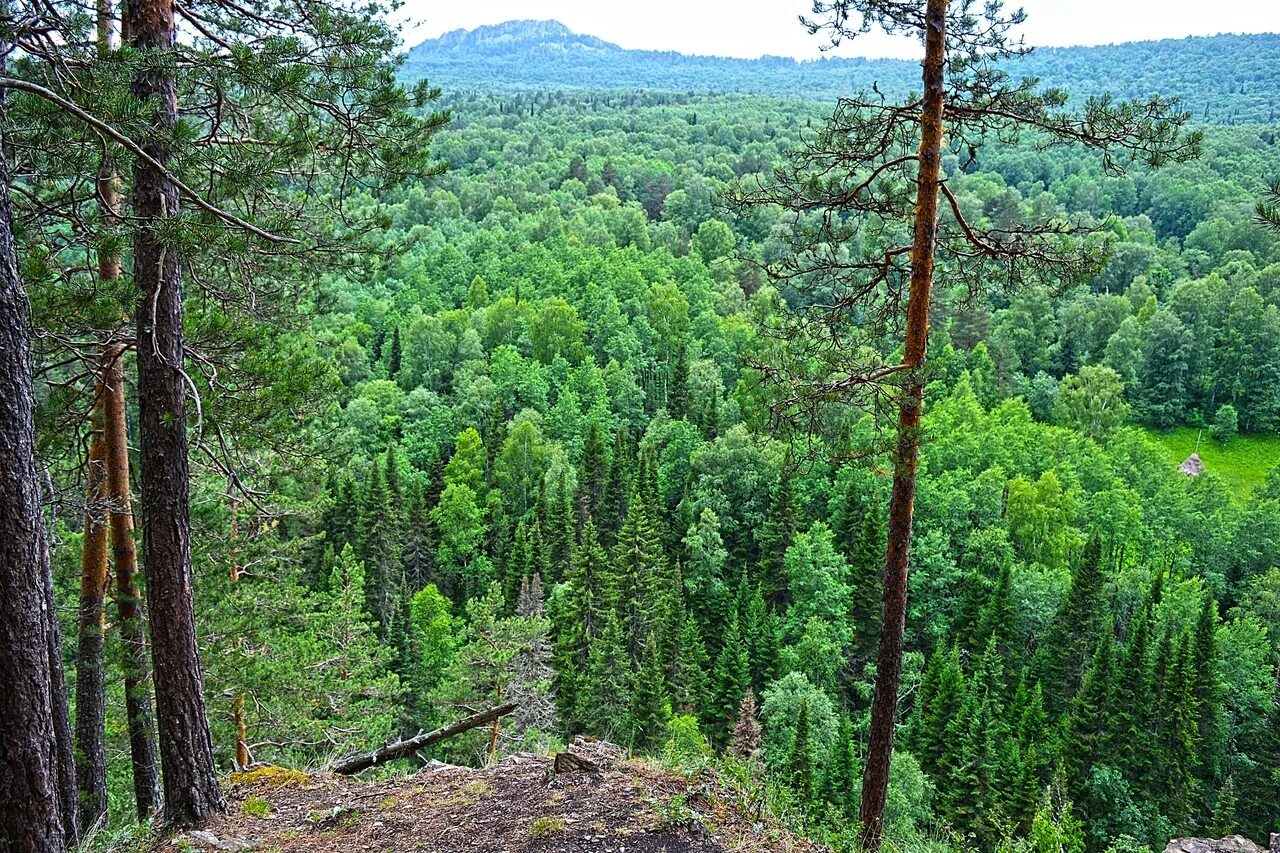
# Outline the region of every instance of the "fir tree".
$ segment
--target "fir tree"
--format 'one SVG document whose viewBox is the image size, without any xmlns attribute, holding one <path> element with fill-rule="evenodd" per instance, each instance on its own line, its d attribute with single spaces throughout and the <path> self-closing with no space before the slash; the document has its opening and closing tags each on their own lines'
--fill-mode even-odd
<svg viewBox="0 0 1280 853">
<path fill-rule="evenodd" d="M 356 556 L 364 566 L 368 579 L 365 585 L 366 609 L 375 622 L 379 637 L 384 640 L 389 637 L 397 614 L 396 605 L 399 588 L 396 582 L 400 564 L 394 536 L 395 528 L 387 480 L 379 459 L 375 458 L 366 482 L 360 513 L 360 529 Z"/>
<path fill-rule="evenodd" d="M 1112 752 L 1113 725 L 1111 719 L 1115 686 L 1114 647 L 1111 630 L 1103 630 L 1080 690 L 1073 699 L 1067 717 L 1063 736 L 1062 765 L 1068 793 L 1076 802 L 1084 803 L 1088 792 L 1088 781 L 1095 764 L 1107 762 Z"/>
<path fill-rule="evenodd" d="M 628 498 L 633 487 L 630 462 L 633 453 L 624 428 L 620 427 L 616 434 L 606 482 L 597 521 L 602 543 L 610 548 L 626 514 Z"/>
</svg>

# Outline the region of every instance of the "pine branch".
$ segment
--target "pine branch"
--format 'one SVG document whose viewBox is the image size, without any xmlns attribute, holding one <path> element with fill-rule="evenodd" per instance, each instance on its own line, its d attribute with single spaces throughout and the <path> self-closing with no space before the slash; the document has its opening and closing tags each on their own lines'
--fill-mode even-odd
<svg viewBox="0 0 1280 853">
<path fill-rule="evenodd" d="M 226 223 L 273 243 L 300 244 L 300 240 L 270 233 L 247 221 L 208 202 L 130 138 L 82 108 L 47 88 L 24 80 L 0 76 L 0 88 L 13 89 L 36 95 L 59 107 L 110 138 L 158 170 L 198 207 Z"/>
</svg>

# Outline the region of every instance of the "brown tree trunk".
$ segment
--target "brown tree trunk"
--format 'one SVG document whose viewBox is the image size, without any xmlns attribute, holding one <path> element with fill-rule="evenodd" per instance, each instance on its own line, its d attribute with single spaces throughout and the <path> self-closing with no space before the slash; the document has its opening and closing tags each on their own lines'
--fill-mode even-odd
<svg viewBox="0 0 1280 853">
<path fill-rule="evenodd" d="M 919 449 L 919 430 L 924 392 L 922 369 L 925 363 L 933 276 L 943 130 L 945 70 L 945 33 L 947 0 L 928 0 L 925 16 L 925 50 L 918 179 L 904 355 L 905 383 L 901 391 L 895 464 L 883 582 L 882 626 L 860 807 L 861 844 L 864 851 L 878 851 L 881 843 L 901 677 L 906 609 L 907 583 Z"/>
<path fill-rule="evenodd" d="M 126 393 L 123 368 L 124 345 L 112 345 L 104 382 L 106 394 L 104 442 L 106 449 L 112 559 L 115 571 L 117 617 L 123 650 L 122 667 L 136 809 L 140 821 L 154 815 L 160 805 L 160 787 L 145 622 L 137 580 L 138 569 L 133 517 L 126 415 Z"/>
<path fill-rule="evenodd" d="M 162 232 L 179 212 L 179 189 L 166 173 L 138 157 L 133 166 L 132 205 L 136 223 L 134 243 L 135 281 L 140 292 L 136 318 L 141 465 L 143 546 L 164 793 L 164 822 L 171 827 L 197 826 L 226 809 L 217 782 L 197 650 L 193 599 L 189 505 L 189 467 L 186 431 L 182 285 L 178 253 Z M 133 95 L 156 104 L 149 133 L 142 140 L 142 148 L 161 166 L 170 163 L 169 141 L 177 125 L 176 83 L 170 69 L 175 37 L 174 6 L 169 0 L 132 0 L 126 5 L 125 22 L 130 46 L 141 53 L 158 55 L 133 81 Z"/>
<path fill-rule="evenodd" d="M 107 482 L 104 433 L 106 364 L 100 364 L 94 393 L 91 440 L 89 449 L 80 588 L 76 672 L 76 694 L 75 755 L 79 826 L 86 831 L 106 818 L 106 759 L 104 737 L 105 713 L 105 683 L 103 653 L 105 591 L 108 580 Z"/>
<path fill-rule="evenodd" d="M 0 684 L 0 793 L 0 849 L 41 853 L 58 853 L 67 847 L 58 804 L 58 761 L 50 664 L 52 601 L 49 596 L 52 584 L 46 548 L 35 460 L 35 434 L 28 304 L 17 270 L 8 187 L 9 175 L 4 155 L 4 92 L 0 89 L 0 602 Z M 0 44 L 0 73 L 12 44 Z"/>
</svg>

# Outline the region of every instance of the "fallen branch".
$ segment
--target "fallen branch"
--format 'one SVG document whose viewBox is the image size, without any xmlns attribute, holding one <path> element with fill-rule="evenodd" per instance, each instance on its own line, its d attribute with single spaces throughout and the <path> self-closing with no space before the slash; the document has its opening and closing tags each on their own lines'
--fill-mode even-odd
<svg viewBox="0 0 1280 853">
<path fill-rule="evenodd" d="M 371 752 L 351 755 L 336 760 L 330 767 L 333 772 L 346 775 L 355 774 L 378 764 L 404 757 L 439 741 L 449 738 L 494 721 L 511 713 L 518 707 L 518 703 L 508 703 L 475 714 L 424 734 L 383 746 Z"/>
</svg>

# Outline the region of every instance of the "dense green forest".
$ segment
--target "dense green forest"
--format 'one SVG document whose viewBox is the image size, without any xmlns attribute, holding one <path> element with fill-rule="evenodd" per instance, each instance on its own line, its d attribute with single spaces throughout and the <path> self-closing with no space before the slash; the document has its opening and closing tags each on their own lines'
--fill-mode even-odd
<svg viewBox="0 0 1280 853">
<path fill-rule="evenodd" d="M 828 122 L 830 97 L 866 66 L 904 93 L 919 64 L 846 62 L 832 72 L 763 59 L 756 66 L 648 54 L 579 90 L 562 82 L 580 66 L 524 67 L 517 89 L 493 90 L 488 57 L 460 40 L 461 59 L 424 45 L 398 71 L 450 84 L 439 100 L 378 101 L 392 73 L 380 64 L 365 95 L 386 107 L 397 138 L 330 168 L 308 157 L 277 102 L 238 104 L 259 133 L 221 160 L 196 144 L 175 167 L 214 201 L 301 241 L 301 249 L 216 233 L 203 211 L 179 243 L 194 269 L 186 298 L 191 544 L 195 631 L 214 761 L 219 771 L 265 763 L 304 768 L 420 732 L 507 700 L 520 706 L 505 722 L 434 747 L 430 756 L 472 765 L 590 733 L 673 765 L 755 774 L 774 808 L 819 841 L 853 850 L 874 685 L 893 462 L 893 413 L 884 400 L 833 408 L 810 430 L 782 417 L 769 366 L 788 356 L 787 318 L 823 300 L 786 273 L 795 234 L 821 225 L 822 211 L 732 203 L 743 188 L 763 186 Z M 884 829 L 893 850 L 1156 852 L 1173 836 L 1244 834 L 1261 841 L 1280 827 L 1280 467 L 1257 470 L 1280 431 L 1280 235 L 1255 210 L 1280 168 L 1273 35 L 1178 42 L 1179 70 L 1131 74 L 1158 45 L 1043 51 L 1018 61 L 1051 82 L 1088 93 L 1125 79 L 1124 96 L 1181 93 L 1204 133 L 1200 157 L 1155 168 L 1112 169 L 1095 150 L 1050 144 L 1039 134 L 947 146 L 940 167 L 955 208 L 940 216 L 1008 234 L 1036 221 L 1077 221 L 1107 261 L 1079 279 L 972 290 L 940 269 L 932 308 L 898 728 Z M 79 681 L 101 381 L 87 365 L 125 319 L 122 294 L 89 263 L 120 240 L 51 214 L 52 187 L 78 186 L 30 138 L 50 121 L 29 93 L 15 98 L 15 242 L 34 317 L 35 435 L 67 682 Z M 139 804 L 129 620 L 106 620 L 105 732 L 110 826 L 131 824 Z M 245 84 L 268 61 L 242 55 L 181 98 Z M 1206 451 L 1204 472 L 1186 475 L 1163 443 L 1188 434 Z M 270 157 L 286 188 L 267 196 L 244 152 Z M 686 73 L 705 91 L 755 87 L 750 75 L 769 76 L 768 94 L 695 94 Z M 887 331 L 867 347 L 888 360 L 902 344 Z M 367 156 L 391 175 L 346 181 Z M 148 355 L 140 341 L 118 368 L 131 377 Z M 73 151 L 92 158 L 104 141 L 87 133 Z M 125 424 L 132 437 L 146 428 L 131 398 Z M 415 133 L 432 145 L 404 163 Z M 420 762 L 404 760 L 374 773 L 402 773 Z M 54 84 L 34 61 L 19 72 Z M 67 206 L 96 203 L 81 186 Z"/>
<path fill-rule="evenodd" d="M 920 89 L 920 70 L 918 61 L 830 56 L 806 62 L 777 56 L 751 60 L 626 49 L 595 37 L 574 33 L 557 21 L 514 21 L 467 31 L 455 31 L 417 45 L 408 52 L 403 72 L 410 80 L 424 76 L 449 89 L 502 91 L 609 90 L 645 90 L 697 93 L 746 93 L 814 99 L 826 103 L 872 87 L 893 95 Z M 1280 40 L 1275 34 L 1215 36 L 1073 48 L 1043 48 L 1007 64 L 1014 74 L 1036 77 L 1080 97 L 1110 94 L 1120 98 L 1144 98 L 1156 93 L 1181 97 L 1201 121 L 1231 124 L 1275 122 L 1280 101 L 1275 56 Z"/>
</svg>

